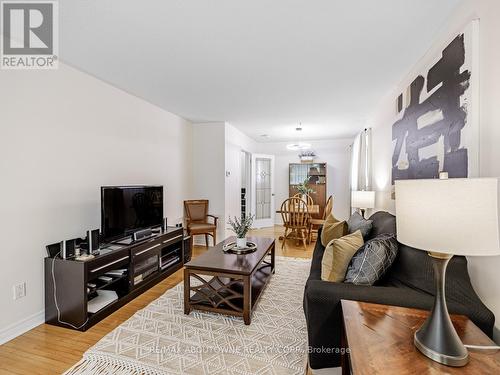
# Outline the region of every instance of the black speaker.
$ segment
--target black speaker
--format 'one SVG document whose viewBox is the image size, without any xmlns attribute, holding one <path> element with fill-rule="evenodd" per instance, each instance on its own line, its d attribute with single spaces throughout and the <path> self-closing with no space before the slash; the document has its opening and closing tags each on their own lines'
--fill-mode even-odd
<svg viewBox="0 0 500 375">
<path fill-rule="evenodd" d="M 53 257 L 60 256 L 62 257 L 62 255 L 63 241 L 61 242 L 60 242 L 52 244 L 46 246 L 46 249 L 48 257 L 55 258 Z"/>
<path fill-rule="evenodd" d="M 100 247 L 100 238 L 99 229 L 94 229 L 96 230 L 88 230 L 87 233 L 87 241 L 89 254 L 92 254 L 98 251 Z"/>
<path fill-rule="evenodd" d="M 76 243 L 75 239 L 70 239 L 72 240 L 61 241 L 61 257 L 64 259 L 69 259 L 75 256 L 75 251 Z"/>
</svg>

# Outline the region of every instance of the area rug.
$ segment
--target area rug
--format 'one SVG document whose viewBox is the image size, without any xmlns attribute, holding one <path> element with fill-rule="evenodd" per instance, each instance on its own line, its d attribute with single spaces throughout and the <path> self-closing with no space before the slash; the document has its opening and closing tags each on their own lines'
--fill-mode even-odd
<svg viewBox="0 0 500 375">
<path fill-rule="evenodd" d="M 253 314 L 251 325 L 245 326 L 241 318 L 211 313 L 195 311 L 186 316 L 183 311 L 183 284 L 179 284 L 154 301 L 104 337 L 84 354 L 82 360 L 65 373 L 69 375 L 83 374 L 156 375 L 254 375 L 304 375 L 307 358 L 307 334 L 302 304 L 303 292 L 311 261 L 293 258 L 276 257 L 276 271 L 263 293 Z"/>
</svg>

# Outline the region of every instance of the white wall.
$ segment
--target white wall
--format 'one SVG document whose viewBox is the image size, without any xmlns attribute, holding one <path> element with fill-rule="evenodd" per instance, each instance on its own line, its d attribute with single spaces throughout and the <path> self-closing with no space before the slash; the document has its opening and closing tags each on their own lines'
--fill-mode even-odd
<svg viewBox="0 0 500 375">
<path fill-rule="evenodd" d="M 192 172 L 193 186 L 191 190 L 191 199 L 209 199 L 209 213 L 219 217 L 217 236 L 218 236 L 217 242 L 220 242 L 225 236 L 224 226 L 225 210 L 225 137 L 225 122 L 214 122 L 212 123 L 197 123 L 193 124 L 193 140 L 192 147 L 193 159 Z M 202 235 L 195 238 L 196 243 L 205 243 Z"/>
<path fill-rule="evenodd" d="M 241 163 L 241 151 L 255 152 L 257 143 L 229 123 L 221 122 L 212 122 L 208 123 L 193 123 L 193 180 L 192 199 L 210 199 L 209 212 L 219 217 L 217 240 L 219 242 L 233 233 L 227 230 L 227 223 L 229 216 L 240 216 Z M 200 236 L 195 238 L 196 243 L 204 244 L 204 239 Z"/>
<path fill-rule="evenodd" d="M 227 222 L 230 217 L 240 217 L 241 213 L 241 194 L 243 163 L 242 165 L 241 150 L 252 153 L 256 152 L 258 145 L 255 141 L 227 122 L 225 125 L 225 145 L 226 149 L 225 160 L 225 169 L 226 173 L 225 184 L 225 224 L 228 229 Z"/>
<path fill-rule="evenodd" d="M 500 12 L 500 2 L 496 0 L 465 0 L 443 28 L 428 52 L 415 66 L 396 88 L 382 100 L 377 111 L 372 117 L 373 133 L 373 184 L 377 192 L 377 208 L 394 212 L 394 202 L 390 198 L 391 162 L 392 149 L 391 136 L 391 126 L 394 121 L 394 100 L 411 81 L 415 75 L 415 70 L 430 57 L 440 53 L 442 49 L 450 39 L 461 31 L 467 23 L 476 18 L 480 18 L 480 59 L 479 63 L 480 93 L 480 175 L 484 177 L 500 177 L 500 124 L 500 24 L 497 19 Z M 498 277 L 498 271 L 500 267 L 500 257 L 471 258 L 469 260 L 469 270 L 474 287 L 484 302 L 495 314 L 497 318 L 495 338 L 500 342 L 500 283 Z"/>
<path fill-rule="evenodd" d="M 0 343 L 27 329 L 42 322 L 44 305 L 43 260 L 45 256 L 45 245 L 85 234 L 85 230 L 100 227 L 100 185 L 161 184 L 165 187 L 166 216 L 173 220 L 183 217 L 182 200 L 188 197 L 191 185 L 191 124 L 183 119 L 67 66 L 61 64 L 58 71 L 0 71 L 0 188 L 1 206 L 0 223 L 2 242 L 0 249 L 2 268 L 0 275 Z M 27 285 L 27 297 L 14 301 L 12 297 L 12 285 L 25 281 Z"/>
<path fill-rule="evenodd" d="M 349 188 L 350 156 L 349 147 L 353 140 L 351 139 L 337 139 L 339 140 L 308 141 L 312 146 L 318 157 L 315 161 L 327 163 L 327 195 L 334 195 L 333 213 L 337 218 L 347 220 L 349 216 L 350 206 Z M 300 162 L 298 155 L 299 151 L 291 151 L 286 149 L 287 142 L 259 143 L 259 152 L 267 154 L 271 154 L 275 155 L 275 195 L 276 207 L 278 208 L 285 199 L 289 197 L 289 163 L 295 163 Z M 275 223 L 282 223 L 281 216 L 276 214 Z"/>
</svg>

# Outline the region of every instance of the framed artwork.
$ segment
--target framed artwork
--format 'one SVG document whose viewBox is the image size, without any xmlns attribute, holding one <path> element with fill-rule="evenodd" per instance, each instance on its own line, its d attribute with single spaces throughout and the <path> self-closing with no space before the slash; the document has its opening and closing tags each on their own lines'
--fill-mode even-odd
<svg viewBox="0 0 500 375">
<path fill-rule="evenodd" d="M 417 75 L 407 89 L 396 98 L 396 119 L 392 126 L 392 184 L 399 179 L 421 179 L 438 178 L 441 171 L 448 172 L 449 178 L 472 177 L 479 175 L 479 105 L 478 56 L 479 20 L 475 20 L 468 24 L 463 32 L 455 36 L 436 58 L 427 66 L 422 67 L 421 73 Z"/>
</svg>

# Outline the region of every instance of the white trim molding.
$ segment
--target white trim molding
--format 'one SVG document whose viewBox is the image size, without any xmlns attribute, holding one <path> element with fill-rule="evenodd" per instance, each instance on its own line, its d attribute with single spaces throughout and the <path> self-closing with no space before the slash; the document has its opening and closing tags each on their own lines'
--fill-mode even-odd
<svg viewBox="0 0 500 375">
<path fill-rule="evenodd" d="M 17 337 L 39 325 L 45 323 L 45 309 L 38 312 L 19 321 L 4 328 L 0 330 L 0 346 L 16 337 Z"/>
</svg>

